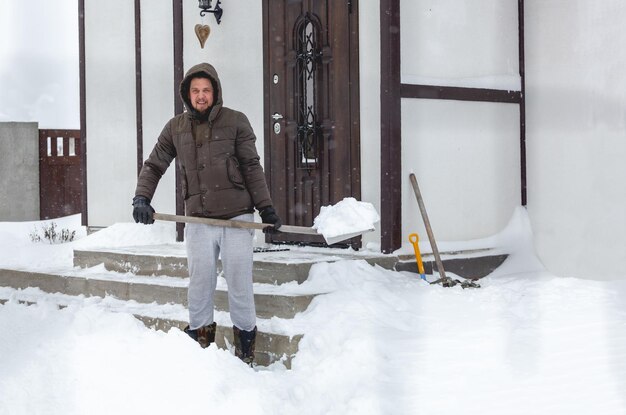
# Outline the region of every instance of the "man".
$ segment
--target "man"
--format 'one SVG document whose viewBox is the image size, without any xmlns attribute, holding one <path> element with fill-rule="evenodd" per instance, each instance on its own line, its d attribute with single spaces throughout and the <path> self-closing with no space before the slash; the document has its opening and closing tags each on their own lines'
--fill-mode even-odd
<svg viewBox="0 0 626 415">
<path fill-rule="evenodd" d="M 255 135 L 245 114 L 223 106 L 221 85 L 215 68 L 206 62 L 190 68 L 180 86 L 180 94 L 187 111 L 171 119 L 164 128 L 152 152 L 141 169 L 133 202 L 133 216 L 136 222 L 147 224 L 153 223 L 151 200 L 160 179 L 175 157 L 182 174 L 182 193 L 185 203 L 185 214 L 191 216 L 252 221 L 255 206 L 259 211 L 262 221 L 273 225 L 268 231 L 276 231 L 282 224 L 274 209 L 255 145 Z M 236 356 L 252 366 L 257 328 L 252 279 L 253 230 L 219 227 L 202 224 L 188 223 L 185 228 L 185 237 L 190 281 L 188 289 L 189 324 L 184 331 L 203 347 L 208 347 L 215 339 L 216 324 L 214 320 L 214 293 L 216 288 L 218 256 L 221 256 L 224 275 L 228 284 L 229 309 L 233 327 Z"/>
</svg>

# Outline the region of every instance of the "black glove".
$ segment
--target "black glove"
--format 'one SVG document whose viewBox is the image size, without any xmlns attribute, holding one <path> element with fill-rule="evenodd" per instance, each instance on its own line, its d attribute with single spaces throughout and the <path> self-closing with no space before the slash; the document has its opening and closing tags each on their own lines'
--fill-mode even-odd
<svg viewBox="0 0 626 415">
<path fill-rule="evenodd" d="M 155 211 L 150 204 L 149 200 L 143 196 L 135 196 L 133 199 L 133 217 L 136 223 L 150 224 L 154 223 L 153 214 Z"/>
<path fill-rule="evenodd" d="M 260 215 L 263 223 L 272 224 L 274 226 L 264 228 L 263 231 L 265 233 L 274 233 L 281 227 L 282 223 L 274 208 L 271 206 L 269 206 L 260 211 Z"/>
</svg>

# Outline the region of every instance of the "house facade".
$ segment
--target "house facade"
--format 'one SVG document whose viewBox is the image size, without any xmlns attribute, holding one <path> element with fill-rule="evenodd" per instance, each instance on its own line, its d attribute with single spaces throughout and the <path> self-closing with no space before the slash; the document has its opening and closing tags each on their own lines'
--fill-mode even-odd
<svg viewBox="0 0 626 415">
<path fill-rule="evenodd" d="M 176 93 L 185 70 L 199 62 L 211 62 L 221 76 L 224 105 L 246 113 L 257 135 L 257 146 L 277 208 L 286 223 L 309 226 L 321 207 L 350 196 L 374 204 L 382 218 L 377 231 L 363 237 L 363 244 L 378 244 L 383 252 L 393 252 L 408 242 L 410 232 L 425 233 L 408 174 L 417 176 L 438 241 L 480 239 L 502 231 L 519 205 L 528 208 L 539 258 L 556 275 L 615 277 L 616 264 L 626 259 L 623 249 L 626 225 L 623 157 L 625 153 L 624 78 L 618 69 L 626 57 L 622 49 L 608 46 L 626 40 L 620 19 L 626 16 L 626 7 L 616 0 L 596 4 L 591 1 L 468 0 L 290 1 L 285 0 L 243 1 L 220 0 L 223 11 L 219 24 L 212 13 L 201 17 L 197 0 L 106 1 L 80 0 L 81 76 L 81 134 L 84 139 L 86 184 L 84 224 L 98 227 L 131 220 L 131 201 L 139 167 L 148 155 L 167 120 L 184 109 Z M 182 213 L 174 165 L 163 178 L 152 203 L 159 212 Z M 203 47 L 196 33 L 196 25 L 208 26 L 209 34 Z"/>
</svg>

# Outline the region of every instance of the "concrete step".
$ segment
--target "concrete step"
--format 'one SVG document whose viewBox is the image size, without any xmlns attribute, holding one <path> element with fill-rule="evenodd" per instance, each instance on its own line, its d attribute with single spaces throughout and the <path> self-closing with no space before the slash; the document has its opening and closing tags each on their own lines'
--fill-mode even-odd
<svg viewBox="0 0 626 415">
<path fill-rule="evenodd" d="M 300 249 L 289 249 L 288 251 L 260 252 L 254 254 L 253 278 L 255 283 L 279 285 L 292 282 L 303 283 L 307 278 L 312 265 L 319 262 L 331 262 L 352 259 L 362 259 L 387 269 L 402 271 L 418 272 L 415 257 L 407 254 L 396 255 L 366 254 L 350 251 L 314 249 L 309 251 Z M 129 272 L 140 276 L 163 276 L 188 278 L 186 254 L 183 243 L 156 246 L 90 250 L 74 250 L 74 267 L 88 268 L 103 264 L 106 270 L 123 273 Z M 464 278 L 481 278 L 489 274 L 505 261 L 508 255 L 496 249 L 487 249 L 440 252 L 444 269 Z M 436 269 L 434 255 L 425 252 L 422 256 L 426 273 L 430 274 Z"/>
<path fill-rule="evenodd" d="M 453 273 L 467 279 L 479 279 L 484 277 L 492 272 L 504 262 L 508 258 L 508 254 L 492 249 L 479 249 L 475 250 L 468 250 L 460 252 L 445 252 L 441 254 L 441 260 L 444 271 Z M 400 255 L 394 269 L 398 271 L 406 271 L 418 273 L 417 264 L 414 256 L 404 255 Z M 425 274 L 433 274 L 437 269 L 436 262 L 433 254 L 428 253 L 422 257 Z"/>
<path fill-rule="evenodd" d="M 56 273 L 43 273 L 24 270 L 0 270 L 0 287 L 10 287 L 14 289 L 38 288 L 45 293 L 59 293 L 70 296 L 113 297 L 123 302 L 135 301 L 139 304 L 159 304 L 186 307 L 188 280 L 186 254 L 182 243 L 159 246 L 136 247 L 74 251 L 74 266 L 87 269 L 74 269 Z M 257 348 L 259 364 L 269 364 L 282 358 L 288 367 L 297 350 L 300 334 L 276 334 L 263 329 L 263 320 L 276 317 L 290 319 L 307 308 L 317 293 L 304 292 L 305 285 L 301 285 L 308 277 L 309 271 L 315 263 L 359 259 L 389 269 L 417 272 L 414 255 L 378 255 L 357 252 L 321 249 L 307 250 L 294 249 L 287 251 L 254 253 L 254 287 L 257 316 L 260 320 Z M 445 270 L 465 278 L 480 278 L 492 271 L 506 259 L 507 254 L 491 249 L 479 249 L 474 251 L 442 252 L 442 258 Z M 185 312 L 171 318 L 138 312 L 132 313 L 148 326 L 161 330 L 168 330 L 175 326 L 182 330 L 187 324 L 186 308 Z M 232 329 L 229 322 L 219 321 L 216 344 L 222 348 L 232 344 Z M 228 312 L 228 301 L 226 288 L 219 285 L 215 295 L 216 315 Z M 427 273 L 431 273 L 435 263 L 432 254 L 423 254 L 423 260 Z M 106 271 L 96 271 L 101 263 Z M 292 284 L 281 286 L 296 281 L 296 289 Z"/>
<path fill-rule="evenodd" d="M 281 361 L 287 368 L 291 368 L 291 361 L 298 351 L 298 345 L 303 335 L 296 335 L 292 337 L 279 334 L 257 331 L 255 358 L 256 363 L 262 366 L 267 366 L 277 361 Z M 173 326 L 182 330 L 189 324 L 185 321 L 172 320 L 134 315 L 141 320 L 147 327 L 168 332 Z M 223 349 L 233 349 L 233 333 L 232 326 L 224 326 L 218 325 L 216 332 L 216 342 L 217 346 Z"/>
<path fill-rule="evenodd" d="M 288 335 L 270 332 L 262 329 L 269 324 L 261 320 L 258 324 L 256 344 L 256 363 L 264 367 L 280 360 L 287 368 L 291 368 L 291 362 L 298 349 L 298 344 L 303 335 Z M 140 306 L 135 305 L 131 308 L 128 307 L 127 302 L 109 299 L 106 303 L 106 309 L 110 311 L 131 314 L 150 328 L 167 332 L 174 327 L 183 330 L 188 323 L 179 316 L 184 313 L 179 312 L 170 317 L 154 316 L 154 305 L 150 309 L 142 310 Z M 58 294 L 52 295 L 40 292 L 34 294 L 15 290 L 8 296 L 5 291 L 0 292 L 0 304 L 5 304 L 10 296 L 13 301 L 26 304 L 34 304 L 45 299 L 46 303 L 54 303 L 61 309 L 73 303 L 80 301 L 79 297 Z M 216 339 L 216 344 L 219 348 L 233 350 L 233 328 L 224 321 L 217 326 Z M 161 312 L 162 315 L 168 312 Z"/>
<path fill-rule="evenodd" d="M 151 276 L 163 276 L 188 278 L 186 253 L 182 244 L 171 244 L 158 246 L 89 250 L 74 250 L 74 267 L 88 268 L 98 265 L 103 264 L 106 270 L 123 273 L 130 272 L 136 275 Z M 300 284 L 307 279 L 311 266 L 319 262 L 331 262 L 349 259 L 364 259 L 370 263 L 379 265 L 388 269 L 393 269 L 398 260 L 397 256 L 387 255 L 362 254 L 346 250 L 344 254 L 337 250 L 306 250 L 282 248 L 287 250 L 254 253 L 253 279 L 255 283 L 278 285 L 295 281 Z"/>
<path fill-rule="evenodd" d="M 22 289 L 29 287 L 36 287 L 47 293 L 60 293 L 70 295 L 79 295 L 103 297 L 109 295 L 122 300 L 133 300 L 140 303 L 150 303 L 165 304 L 172 303 L 187 306 L 187 280 L 168 277 L 153 278 L 147 277 L 130 277 L 122 275 L 117 276 L 90 274 L 72 275 L 50 274 L 26 271 L 3 269 L 0 272 L 0 286 Z M 293 318 L 297 313 L 305 310 L 316 294 L 281 294 L 274 286 L 261 287 L 255 284 L 255 300 L 257 317 L 262 318 L 278 317 L 283 318 Z M 228 298 L 226 290 L 218 288 L 215 294 L 214 300 L 216 309 L 222 311 L 228 311 Z M 267 292 L 257 292 L 263 289 Z"/>
</svg>

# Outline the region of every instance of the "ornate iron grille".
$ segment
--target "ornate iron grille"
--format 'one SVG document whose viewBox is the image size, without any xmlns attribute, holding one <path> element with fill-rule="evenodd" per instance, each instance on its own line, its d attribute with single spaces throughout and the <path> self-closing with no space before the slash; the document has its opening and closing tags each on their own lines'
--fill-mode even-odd
<svg viewBox="0 0 626 415">
<path fill-rule="evenodd" d="M 319 142 L 321 134 L 321 127 L 317 115 L 317 72 L 322 54 L 317 41 L 319 30 L 311 14 L 307 13 L 299 22 L 297 27 L 296 62 L 297 103 L 298 107 L 296 111 L 298 115 L 297 122 L 297 152 L 298 168 L 311 170 L 317 167 L 319 158 Z"/>
</svg>

